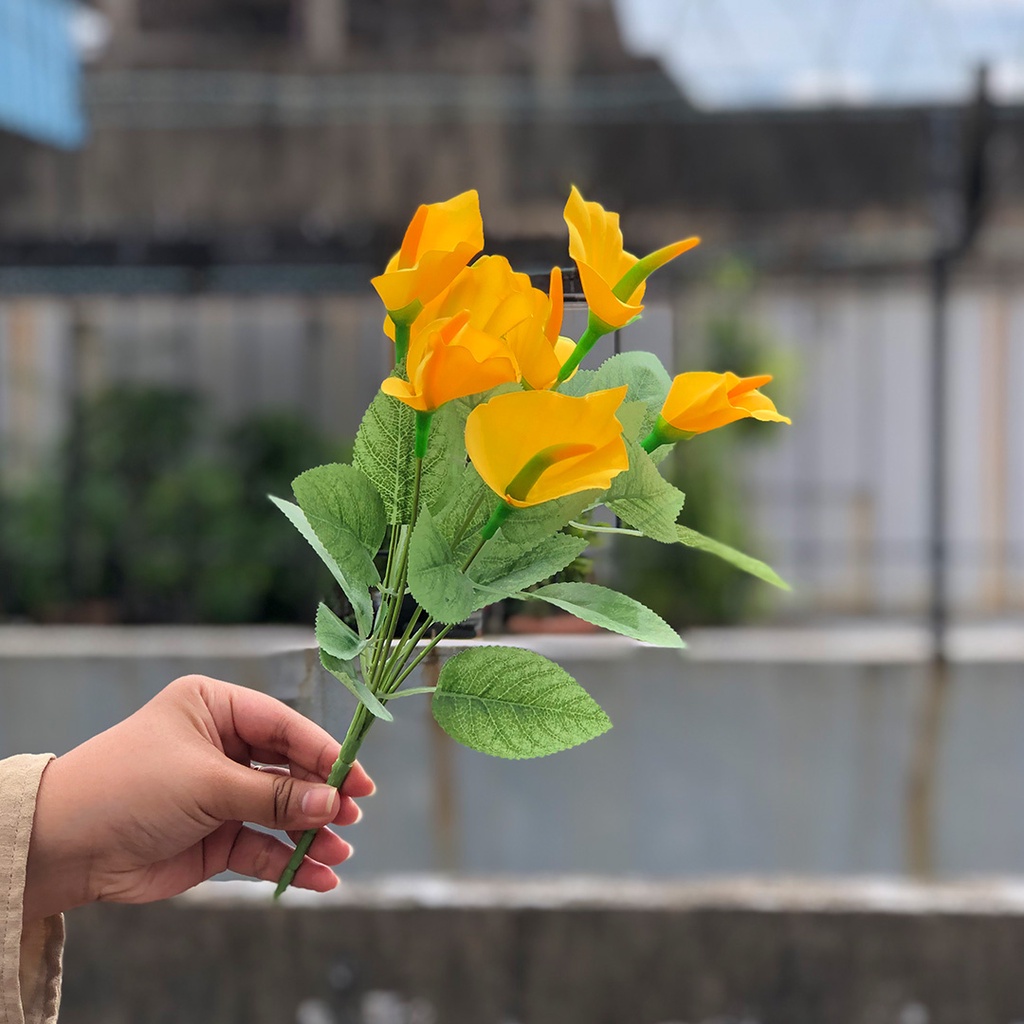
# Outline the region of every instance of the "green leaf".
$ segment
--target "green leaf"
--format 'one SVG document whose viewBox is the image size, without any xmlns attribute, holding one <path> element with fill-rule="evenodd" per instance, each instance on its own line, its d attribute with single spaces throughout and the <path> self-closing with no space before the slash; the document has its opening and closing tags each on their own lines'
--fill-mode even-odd
<svg viewBox="0 0 1024 1024">
<path fill-rule="evenodd" d="M 532 651 L 514 648 L 487 646 L 469 649 L 451 658 L 442 666 L 432 704 L 435 720 L 453 739 L 474 749 L 494 756 L 516 759 L 543 756 L 578 745 L 605 732 L 611 725 L 607 715 L 577 682 L 560 667 Z"/>
<path fill-rule="evenodd" d="M 384 539 L 387 524 L 381 499 L 368 477 L 353 466 L 342 464 L 329 464 L 308 470 L 294 480 L 292 486 L 298 503 L 328 549 L 333 551 L 333 536 L 336 531 L 343 530 L 351 534 L 372 557 L 376 555 Z"/>
<path fill-rule="evenodd" d="M 786 591 L 791 590 L 791 586 L 768 565 L 762 561 L 739 551 L 721 542 L 705 536 L 690 528 L 678 524 L 676 528 L 678 542 L 688 547 L 715 555 L 737 568 L 761 580 Z"/>
<path fill-rule="evenodd" d="M 501 527 L 501 534 L 512 543 L 522 545 L 535 545 L 538 541 L 556 534 L 565 526 L 599 501 L 604 492 L 599 490 L 589 490 L 526 508 L 515 508 Z"/>
<path fill-rule="evenodd" d="M 471 579 L 460 571 L 449 543 L 440 533 L 428 509 L 422 509 L 411 538 L 408 575 L 409 588 L 414 598 L 433 619 L 446 624 L 461 622 L 479 606 L 480 598 Z"/>
<path fill-rule="evenodd" d="M 476 545 L 481 530 L 489 518 L 499 499 L 483 480 L 473 465 L 468 463 L 463 469 L 459 484 L 452 498 L 435 519 L 439 532 L 452 545 L 457 557 L 461 555 L 463 561 Z"/>
<path fill-rule="evenodd" d="M 361 638 L 325 604 L 321 602 L 317 608 L 315 631 L 317 642 L 321 649 L 336 658 L 346 661 L 357 657 L 368 644 L 368 640 Z"/>
<path fill-rule="evenodd" d="M 564 394 L 581 395 L 601 390 L 627 385 L 626 402 L 644 401 L 647 410 L 640 428 L 646 434 L 650 429 L 662 406 L 671 386 L 671 378 L 659 359 L 652 353 L 644 351 L 620 353 L 608 359 L 596 371 L 580 371 L 571 379 L 563 384 L 560 389 Z M 639 436 L 639 429 L 636 434 L 626 434 L 631 437 Z"/>
<path fill-rule="evenodd" d="M 359 585 L 371 588 L 381 583 L 373 560 L 382 542 L 386 526 L 382 505 L 375 489 L 366 476 L 350 465 L 332 464 L 307 471 L 293 481 L 293 489 L 300 508 L 325 548 L 332 556 L 348 578 Z"/>
<path fill-rule="evenodd" d="M 333 675 L 376 717 L 388 722 L 393 721 L 393 716 L 358 676 L 352 662 L 335 657 L 321 648 L 320 653 L 321 663 L 325 669 Z"/>
<path fill-rule="evenodd" d="M 650 428 L 641 435 L 644 426 L 648 421 L 648 407 L 642 402 L 624 402 L 617 411 L 616 417 L 623 426 L 623 437 L 628 440 L 635 440 L 646 435 Z"/>
<path fill-rule="evenodd" d="M 638 443 L 626 441 L 630 464 L 629 470 L 616 476 L 603 502 L 619 516 L 619 517 L 651 538 L 664 543 L 677 542 L 676 522 L 684 502 L 684 495 L 664 478 L 646 451 Z"/>
<path fill-rule="evenodd" d="M 474 581 L 488 592 L 486 603 L 508 596 L 544 580 L 565 569 L 588 547 L 588 539 L 561 533 L 550 537 L 533 547 L 526 549 L 509 541 L 499 532 L 484 547 L 468 572 Z"/>
<path fill-rule="evenodd" d="M 306 540 L 328 568 L 352 605 L 360 632 L 364 636 L 368 635 L 372 627 L 373 617 L 372 601 L 367 587 L 353 579 L 324 546 L 299 506 L 270 495 L 270 499 L 289 520 Z"/>
<path fill-rule="evenodd" d="M 632 638 L 661 647 L 680 648 L 686 647 L 677 632 L 659 616 L 644 605 L 628 596 L 601 586 L 585 583 L 555 583 L 518 597 L 541 600 L 556 606 L 588 622 Z"/>
<path fill-rule="evenodd" d="M 354 463 L 372 482 L 381 498 L 387 521 L 392 524 L 409 523 L 412 517 L 413 482 L 415 475 L 415 412 L 402 403 L 381 391 L 370 404 L 359 428 L 354 447 Z M 464 418 L 455 403 L 450 403 L 437 411 L 432 420 L 428 450 L 424 460 L 421 487 L 422 505 L 436 512 L 450 500 L 459 484 L 465 460 L 463 437 Z"/>
</svg>

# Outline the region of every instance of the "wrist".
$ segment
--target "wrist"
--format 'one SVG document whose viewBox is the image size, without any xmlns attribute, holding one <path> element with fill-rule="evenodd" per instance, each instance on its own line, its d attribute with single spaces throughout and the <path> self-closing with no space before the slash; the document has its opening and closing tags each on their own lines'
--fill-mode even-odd
<svg viewBox="0 0 1024 1024">
<path fill-rule="evenodd" d="M 38 792 L 26 868 L 23 918 L 26 923 L 42 919 L 89 902 L 89 869 L 91 858 L 80 842 L 83 822 L 76 822 L 73 805 L 74 789 L 69 783 L 67 762 L 62 757 L 50 762 L 43 772 Z"/>
</svg>

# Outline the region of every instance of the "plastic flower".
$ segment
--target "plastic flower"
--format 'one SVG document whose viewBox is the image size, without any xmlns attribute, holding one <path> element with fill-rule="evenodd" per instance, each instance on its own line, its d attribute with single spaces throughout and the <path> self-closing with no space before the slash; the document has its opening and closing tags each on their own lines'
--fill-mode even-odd
<svg viewBox="0 0 1024 1024">
<path fill-rule="evenodd" d="M 436 320 L 452 317 L 464 311 L 469 313 L 469 325 L 497 339 L 503 339 L 512 328 L 532 315 L 535 307 L 534 291 L 528 275 L 514 271 L 506 258 L 501 256 L 482 256 L 459 273 L 451 284 L 425 306 L 419 319 L 411 325 L 410 336 L 412 342 Z M 386 321 L 385 332 L 394 338 L 394 326 Z"/>
<path fill-rule="evenodd" d="M 407 229 L 400 249 L 389 261 L 384 273 L 372 279 L 372 283 L 383 302 L 391 319 L 398 325 L 407 326 L 413 322 L 424 306 L 446 288 L 469 262 L 483 247 L 483 229 L 478 193 L 471 189 L 444 202 L 419 206 Z"/>
<path fill-rule="evenodd" d="M 538 289 L 531 289 L 533 300 L 531 314 L 506 334 L 505 339 L 517 360 L 523 380 L 533 389 L 542 390 L 550 388 L 557 382 L 561 368 L 574 351 L 575 344 L 571 339 L 560 336 L 564 308 L 562 275 L 560 268 L 554 268 L 551 272 L 549 295 L 545 295 Z"/>
<path fill-rule="evenodd" d="M 675 377 L 653 430 L 642 444 L 649 452 L 662 445 L 686 439 L 744 418 L 752 418 L 763 421 L 791 423 L 790 419 L 777 411 L 773 402 L 758 389 L 772 380 L 771 374 L 742 378 L 733 373 L 689 372 Z"/>
<path fill-rule="evenodd" d="M 432 322 L 410 342 L 407 365 L 408 381 L 392 375 L 381 384 L 381 390 L 421 413 L 431 413 L 448 401 L 488 390 L 500 384 L 518 380 L 518 370 L 509 350 L 501 341 L 475 328 L 469 323 L 470 315 L 466 310 L 456 316 Z"/>
<path fill-rule="evenodd" d="M 468 455 L 482 478 L 509 506 L 528 507 L 574 493 L 594 489 L 606 490 L 615 476 L 629 467 L 628 454 L 622 438 L 622 426 L 615 415 L 628 390 L 624 386 L 576 398 L 549 391 L 526 391 L 497 396 L 473 410 L 467 420 L 465 438 Z"/>
<path fill-rule="evenodd" d="M 569 230 L 569 253 L 576 263 L 589 309 L 588 327 L 571 362 L 570 372 L 599 337 L 627 325 L 641 313 L 647 278 L 654 271 L 699 243 L 700 238 L 692 237 L 673 243 L 640 259 L 625 250 L 618 214 L 608 212 L 598 203 L 585 201 L 574 185 L 564 211 L 564 218 Z"/>
</svg>

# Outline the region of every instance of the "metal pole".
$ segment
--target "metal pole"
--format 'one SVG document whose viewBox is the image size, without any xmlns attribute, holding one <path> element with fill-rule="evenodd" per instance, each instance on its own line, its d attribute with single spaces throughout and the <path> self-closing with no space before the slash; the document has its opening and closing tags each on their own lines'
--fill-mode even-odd
<svg viewBox="0 0 1024 1024">
<path fill-rule="evenodd" d="M 950 684 L 947 639 L 949 614 L 948 485 L 948 307 L 950 274 L 956 263 L 968 252 L 982 223 L 987 195 L 986 153 L 991 133 L 991 105 L 988 98 L 986 67 L 978 69 L 975 97 L 964 112 L 937 111 L 932 121 L 931 192 L 936 241 L 929 272 L 931 313 L 929 434 L 930 438 L 930 502 L 928 532 L 928 571 L 930 594 L 928 617 L 930 658 L 916 717 L 906 796 L 905 843 L 907 869 L 914 875 L 927 878 L 936 873 L 935 833 L 937 778 Z"/>
</svg>

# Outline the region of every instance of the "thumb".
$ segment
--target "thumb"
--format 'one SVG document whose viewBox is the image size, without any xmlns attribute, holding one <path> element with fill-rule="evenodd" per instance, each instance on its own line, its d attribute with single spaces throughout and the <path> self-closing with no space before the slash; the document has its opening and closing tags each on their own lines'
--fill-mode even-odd
<svg viewBox="0 0 1024 1024">
<path fill-rule="evenodd" d="M 214 813 L 223 821 L 250 821 L 269 828 L 295 831 L 326 825 L 334 819 L 340 809 L 340 795 L 334 787 L 321 783 L 306 782 L 287 775 L 266 773 L 233 763 L 216 797 L 217 806 Z"/>
</svg>

